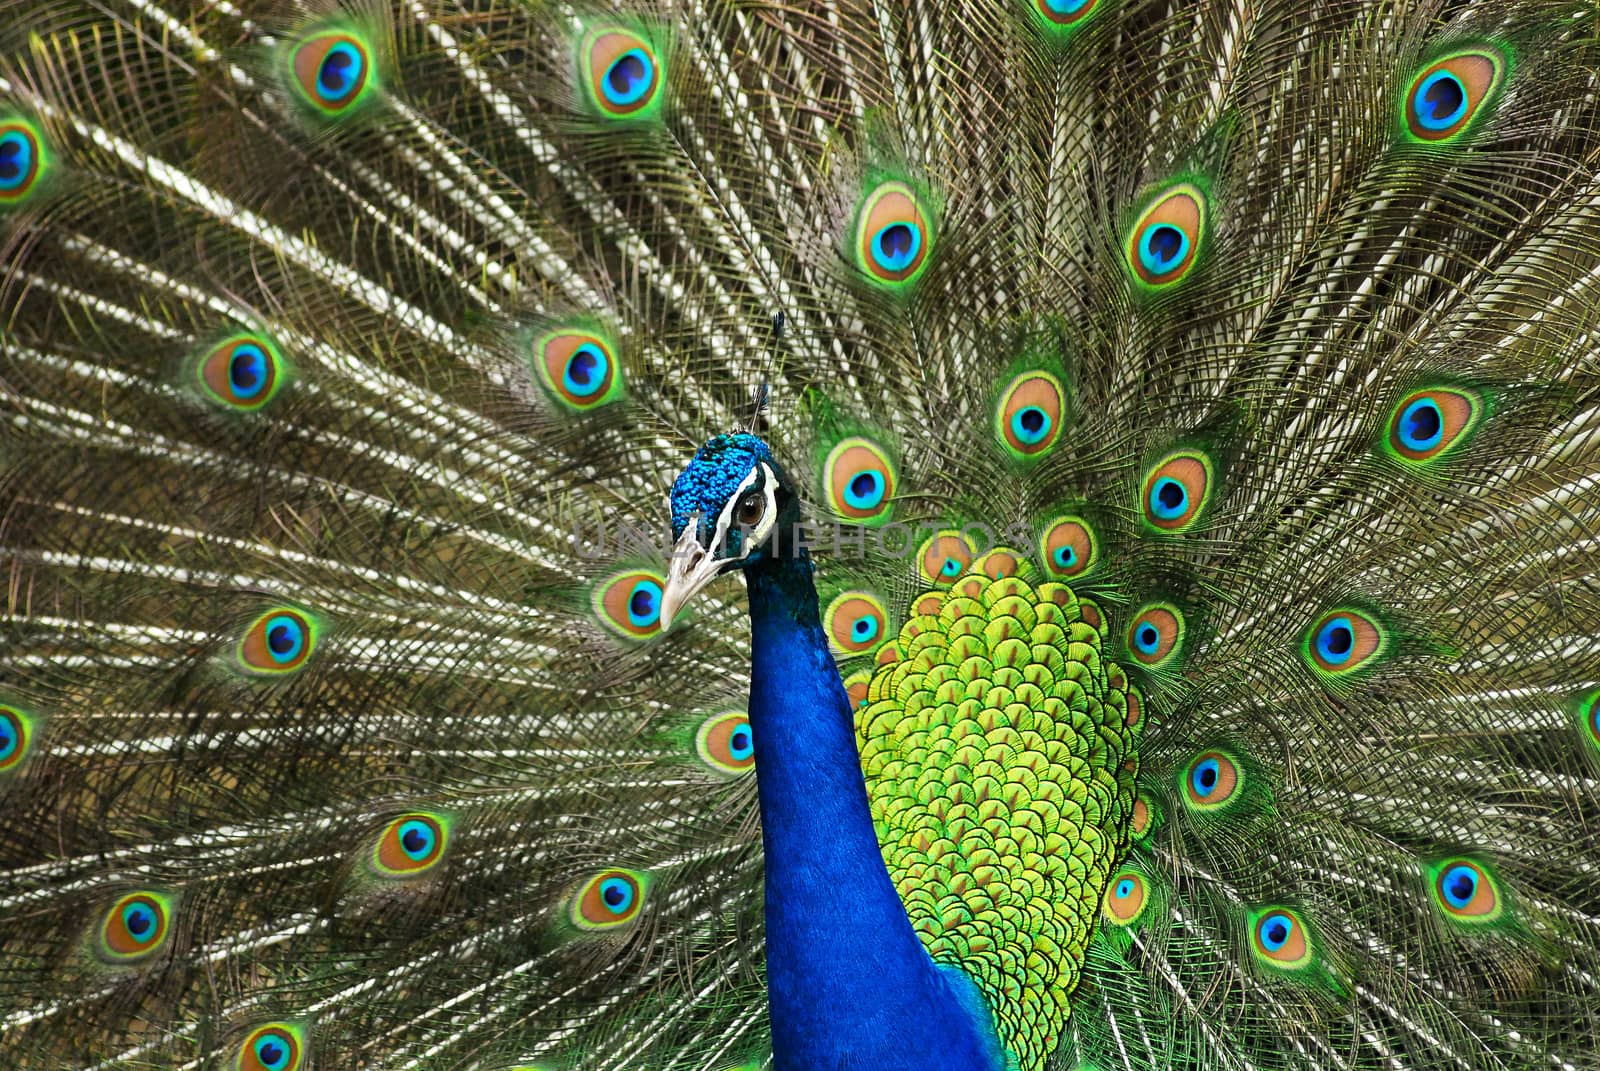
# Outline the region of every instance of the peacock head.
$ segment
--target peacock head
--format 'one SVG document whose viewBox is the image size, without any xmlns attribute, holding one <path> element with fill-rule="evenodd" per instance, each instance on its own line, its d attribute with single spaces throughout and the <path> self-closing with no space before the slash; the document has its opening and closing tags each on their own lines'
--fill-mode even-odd
<svg viewBox="0 0 1600 1071">
<path fill-rule="evenodd" d="M 758 564 L 778 552 L 773 536 L 799 517 L 799 498 L 766 443 L 752 434 L 717 435 L 702 446 L 673 484 L 670 500 L 675 544 L 661 601 L 660 626 L 665 631 L 680 608 L 715 577 L 734 569 Z"/>
</svg>

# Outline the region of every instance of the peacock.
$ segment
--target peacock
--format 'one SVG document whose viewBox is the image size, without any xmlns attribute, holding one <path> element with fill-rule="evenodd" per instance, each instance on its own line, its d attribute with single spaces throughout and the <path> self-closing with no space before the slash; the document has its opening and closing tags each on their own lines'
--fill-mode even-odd
<svg viewBox="0 0 1600 1071">
<path fill-rule="evenodd" d="M 1600 14 L 1561 0 L 0 0 L 0 925 L 0 1066 L 10 1069 L 614 1071 L 1584 1071 L 1600 1065 Z"/>
</svg>

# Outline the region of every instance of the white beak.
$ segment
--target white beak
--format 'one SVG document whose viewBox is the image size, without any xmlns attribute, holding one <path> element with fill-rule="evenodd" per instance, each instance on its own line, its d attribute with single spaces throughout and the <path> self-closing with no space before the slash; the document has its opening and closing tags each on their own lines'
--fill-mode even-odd
<svg viewBox="0 0 1600 1071">
<path fill-rule="evenodd" d="M 682 535 L 675 544 L 662 597 L 659 621 L 661 631 L 666 632 L 684 604 L 720 574 L 727 562 L 714 557 L 701 546 L 697 538 L 697 518 L 691 518 Z"/>
</svg>

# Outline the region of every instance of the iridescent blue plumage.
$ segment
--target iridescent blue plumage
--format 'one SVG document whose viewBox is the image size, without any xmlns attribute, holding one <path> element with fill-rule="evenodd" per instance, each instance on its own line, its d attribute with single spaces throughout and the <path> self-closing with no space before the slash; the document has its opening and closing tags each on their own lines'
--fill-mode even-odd
<svg viewBox="0 0 1600 1071">
<path fill-rule="evenodd" d="M 732 550 L 722 569 L 743 568 L 749 590 L 752 656 L 749 713 L 755 750 L 765 864 L 766 967 L 775 1066 L 782 1071 L 862 1065 L 889 1071 L 997 1071 L 1005 1065 L 989 1011 L 973 984 L 958 968 L 935 966 L 913 929 L 880 851 L 862 777 L 851 708 L 820 620 L 812 563 L 806 551 L 778 543 L 710 545 L 718 520 L 736 493 L 761 486 L 763 465 L 779 479 L 773 495 L 780 531 L 799 517 L 798 504 L 767 445 L 754 435 L 717 436 L 704 445 L 674 483 L 671 501 L 675 536 L 695 540 L 714 558 Z M 680 548 L 669 573 L 668 590 L 700 565 Z"/>
</svg>

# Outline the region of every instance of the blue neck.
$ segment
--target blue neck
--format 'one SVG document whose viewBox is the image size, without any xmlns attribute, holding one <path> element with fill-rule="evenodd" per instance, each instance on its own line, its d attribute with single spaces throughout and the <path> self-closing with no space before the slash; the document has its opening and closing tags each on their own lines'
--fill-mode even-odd
<svg viewBox="0 0 1600 1071">
<path fill-rule="evenodd" d="M 767 973 L 774 1052 L 778 1071 L 831 1071 L 845 1067 L 892 1071 L 995 1071 L 1004 1066 L 989 1012 L 971 981 L 958 969 L 935 966 L 914 932 L 882 859 L 869 809 L 849 703 L 821 626 L 811 564 L 802 552 L 798 557 L 770 558 L 748 569 L 753 651 L 750 715 L 753 731 L 764 846 Z"/>
</svg>

